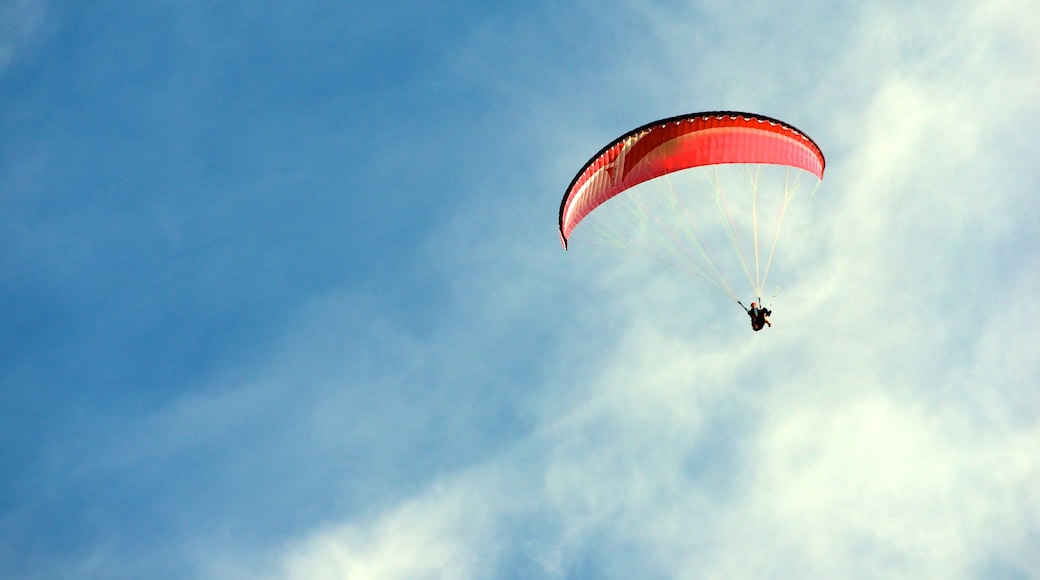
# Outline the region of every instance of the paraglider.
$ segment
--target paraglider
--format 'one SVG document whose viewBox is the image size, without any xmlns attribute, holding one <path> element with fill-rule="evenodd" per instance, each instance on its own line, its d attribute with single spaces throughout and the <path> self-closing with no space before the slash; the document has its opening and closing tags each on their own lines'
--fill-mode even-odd
<svg viewBox="0 0 1040 580">
<path fill-rule="evenodd" d="M 752 329 L 757 332 L 761 330 L 767 325 L 771 327 L 772 325 L 768 318 L 772 314 L 771 310 L 764 307 L 760 307 L 757 302 L 751 302 L 750 307 L 746 312 L 751 319 Z"/>
<path fill-rule="evenodd" d="M 757 114 L 721 111 L 682 115 L 648 123 L 608 143 L 579 170 L 567 188 L 559 209 L 559 233 L 563 247 L 569 250 L 574 229 L 586 219 L 617 211 L 617 221 L 592 228 L 591 237 L 686 273 L 710 289 L 742 305 L 729 279 L 745 274 L 754 296 L 760 296 L 772 263 L 786 209 L 804 179 L 816 180 L 813 193 L 823 179 L 825 160 L 822 151 L 808 135 L 783 121 Z M 696 169 L 704 172 L 702 182 L 708 183 L 707 196 L 672 186 L 671 180 Z M 752 316 L 754 331 L 770 325 L 770 309 L 763 308 L 760 298 L 747 313 Z M 733 247 L 736 259 L 721 258 L 718 251 L 723 244 Z M 771 226 L 764 223 L 761 207 L 775 210 Z M 647 193 L 646 187 L 659 182 L 660 194 Z M 771 235 L 772 243 L 760 245 L 760 239 Z M 725 170 L 739 168 L 732 178 Z M 774 178 L 773 167 L 783 171 Z"/>
</svg>

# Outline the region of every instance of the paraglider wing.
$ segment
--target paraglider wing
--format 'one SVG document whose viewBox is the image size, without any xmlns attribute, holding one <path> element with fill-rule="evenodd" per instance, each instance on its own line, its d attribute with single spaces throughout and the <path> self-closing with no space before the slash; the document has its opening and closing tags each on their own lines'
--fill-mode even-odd
<svg viewBox="0 0 1040 580">
<path fill-rule="evenodd" d="M 778 120 L 755 114 L 723 111 L 683 115 L 649 123 L 624 135 L 605 147 L 584 165 L 572 181 L 561 203 L 559 218 L 559 231 L 565 249 L 572 231 L 588 214 L 611 198 L 633 186 L 670 173 L 699 166 L 733 163 L 747 163 L 784 165 L 804 170 L 822 179 L 826 161 L 819 147 L 806 135 L 791 125 Z"/>
</svg>

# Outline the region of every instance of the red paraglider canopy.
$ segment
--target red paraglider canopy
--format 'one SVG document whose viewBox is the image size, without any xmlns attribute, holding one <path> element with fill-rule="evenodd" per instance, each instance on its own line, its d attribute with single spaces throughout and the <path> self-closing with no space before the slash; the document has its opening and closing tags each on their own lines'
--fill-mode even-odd
<svg viewBox="0 0 1040 580">
<path fill-rule="evenodd" d="M 677 171 L 700 166 L 733 163 L 778 164 L 805 170 L 822 179 L 826 161 L 819 147 L 805 134 L 787 123 L 760 115 L 738 112 L 720 111 L 682 115 L 650 123 L 623 135 L 605 147 L 584 165 L 572 181 L 561 203 L 559 222 L 561 241 L 566 249 L 570 234 L 580 221 L 598 206 L 627 189 L 644 182 Z"/>
</svg>

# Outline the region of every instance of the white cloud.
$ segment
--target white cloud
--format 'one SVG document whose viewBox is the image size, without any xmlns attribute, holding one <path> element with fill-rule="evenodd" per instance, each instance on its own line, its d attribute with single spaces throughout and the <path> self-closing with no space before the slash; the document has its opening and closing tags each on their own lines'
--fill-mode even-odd
<svg viewBox="0 0 1040 580">
<path fill-rule="evenodd" d="M 771 546 L 748 561 L 746 547 L 732 549 L 719 570 L 720 576 L 759 577 L 798 568 L 816 577 L 902 575 L 921 577 L 964 577 L 983 564 L 989 551 L 1002 549 L 997 536 L 1016 543 L 1018 564 L 1027 567 L 1025 539 L 1036 530 L 1037 497 L 1032 490 L 1040 469 L 1034 450 L 1039 431 L 980 433 L 955 409 L 934 409 L 890 397 L 878 384 L 870 392 L 843 397 L 833 395 L 814 401 L 801 398 L 778 404 L 770 414 L 753 453 L 753 484 L 744 507 L 732 515 L 733 536 L 722 542 L 728 546 Z"/>
<path fill-rule="evenodd" d="M 285 577 L 305 579 L 341 578 L 478 578 L 480 570 L 487 567 L 487 539 L 491 535 L 489 513 L 502 509 L 500 498 L 487 496 L 489 490 L 476 488 L 462 479 L 457 485 L 447 488 L 436 486 L 421 497 L 410 501 L 368 525 L 335 527 L 315 533 L 304 543 L 289 550 L 283 561 Z"/>
</svg>

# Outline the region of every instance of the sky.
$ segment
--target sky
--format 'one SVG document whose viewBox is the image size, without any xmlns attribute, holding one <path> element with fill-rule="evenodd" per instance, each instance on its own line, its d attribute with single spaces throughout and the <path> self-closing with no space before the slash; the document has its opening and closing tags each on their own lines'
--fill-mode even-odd
<svg viewBox="0 0 1040 580">
<path fill-rule="evenodd" d="M 269 2 L 2 0 L 0 12 L 0 576 L 8 578 L 1003 578 L 1040 577 L 1040 336 L 1031 310 L 1040 278 L 1040 6 L 1033 0 L 510 2 Z M 559 246 L 559 202 L 574 173 L 608 141 L 651 120 L 711 109 L 750 111 L 785 120 L 811 135 L 827 156 L 827 173 L 815 196 L 793 202 L 771 281 L 781 284 L 769 330 L 752 334 L 741 311 L 692 281 Z"/>
</svg>

